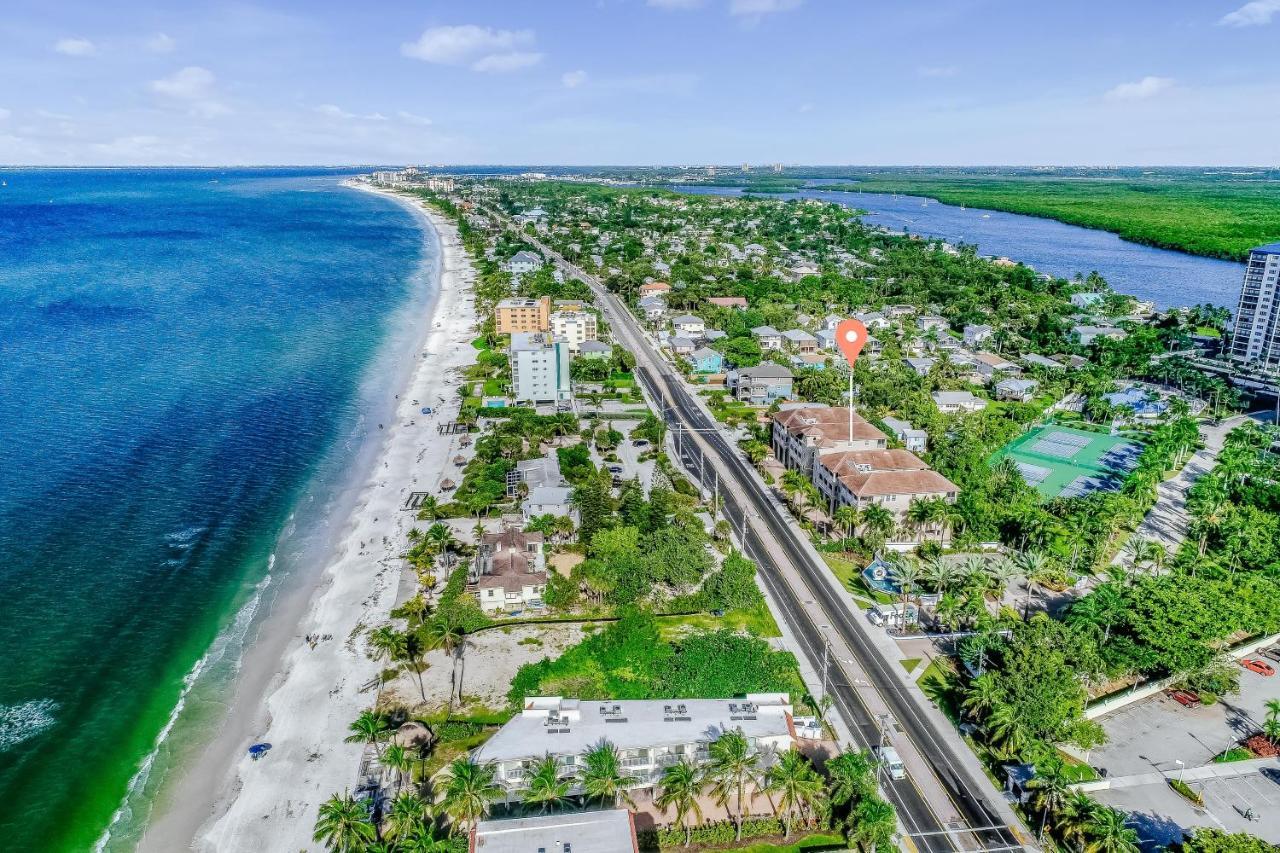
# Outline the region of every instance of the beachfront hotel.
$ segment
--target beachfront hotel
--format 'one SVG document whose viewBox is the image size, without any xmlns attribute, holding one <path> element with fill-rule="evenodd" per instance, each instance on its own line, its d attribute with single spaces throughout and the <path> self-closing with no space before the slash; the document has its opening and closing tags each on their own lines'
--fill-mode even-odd
<svg viewBox="0 0 1280 853">
<path fill-rule="evenodd" d="M 545 296 L 540 299 L 526 298 L 509 298 L 499 301 L 494 310 L 495 320 L 495 330 L 497 334 L 507 334 L 550 331 L 550 298 Z"/>
<path fill-rule="evenodd" d="M 821 740 L 821 725 L 812 717 L 795 717 L 789 698 L 785 693 L 761 693 L 738 699 L 581 700 L 562 697 L 526 697 L 520 713 L 471 754 L 476 763 L 496 762 L 498 783 L 504 788 L 503 802 L 520 802 L 527 785 L 526 776 L 547 755 L 555 756 L 564 780 L 573 780 L 583 766 L 585 754 L 605 742 L 619 751 L 629 790 L 654 789 L 665 768 L 686 759 L 698 767 L 708 763 L 708 744 L 727 731 L 739 730 L 764 759 L 803 743 Z M 582 793 L 575 781 L 569 794 Z"/>
<path fill-rule="evenodd" d="M 1234 360 L 1273 369 L 1280 368 L 1280 243 L 1273 243 L 1252 249 L 1249 256 L 1235 319 L 1234 331 L 1228 355 Z"/>
<path fill-rule="evenodd" d="M 568 343 L 561 341 L 556 341 L 541 333 L 517 333 L 511 335 L 509 357 L 512 379 L 511 384 L 513 400 L 518 403 L 558 403 L 571 401 L 572 395 L 569 367 L 571 356 Z"/>
</svg>

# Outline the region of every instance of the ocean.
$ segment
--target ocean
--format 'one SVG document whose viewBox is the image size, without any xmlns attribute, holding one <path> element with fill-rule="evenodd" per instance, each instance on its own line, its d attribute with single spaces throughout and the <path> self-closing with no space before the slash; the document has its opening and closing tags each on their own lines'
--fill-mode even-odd
<svg viewBox="0 0 1280 853">
<path fill-rule="evenodd" d="M 130 849 L 147 818 L 157 789 L 219 718 L 242 648 L 269 609 L 277 586 L 319 570 L 306 544 L 347 472 L 342 462 L 375 430 L 371 414 L 388 394 L 385 362 L 406 337 L 410 320 L 431 305 L 434 262 L 419 220 L 395 202 L 340 186 L 341 173 L 312 170 L 0 170 L 0 422 L 0 837 L 5 850 Z"/>
</svg>

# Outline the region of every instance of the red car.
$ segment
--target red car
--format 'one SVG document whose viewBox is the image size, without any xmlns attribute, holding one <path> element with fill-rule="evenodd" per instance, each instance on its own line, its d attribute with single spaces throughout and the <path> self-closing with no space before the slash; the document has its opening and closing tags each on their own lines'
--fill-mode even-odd
<svg viewBox="0 0 1280 853">
<path fill-rule="evenodd" d="M 1195 692 L 1187 690 L 1173 690 L 1168 692 L 1168 696 L 1185 707 L 1192 707 L 1200 704 L 1199 696 Z"/>
<path fill-rule="evenodd" d="M 1261 660 L 1257 659 L 1245 658 L 1240 661 L 1241 666 L 1257 674 L 1264 676 L 1271 676 L 1275 675 L 1275 668 L 1271 665 Z"/>
</svg>

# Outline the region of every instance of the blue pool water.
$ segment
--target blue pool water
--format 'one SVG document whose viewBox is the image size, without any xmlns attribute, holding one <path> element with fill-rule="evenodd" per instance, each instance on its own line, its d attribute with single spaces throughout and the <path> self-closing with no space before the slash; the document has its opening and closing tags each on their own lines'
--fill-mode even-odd
<svg viewBox="0 0 1280 853">
<path fill-rule="evenodd" d="M 273 555 L 283 534 L 306 522 L 305 506 L 316 506 L 336 449 L 360 442 L 378 379 L 370 375 L 414 310 L 425 310 L 431 297 L 422 226 L 409 211 L 383 198 L 341 187 L 339 175 L 295 170 L 0 170 L 0 384 L 0 834 L 5 850 L 88 849 L 99 839 L 135 783 L 118 823 L 141 820 L 154 745 L 197 672 L 233 669 L 237 643 L 272 575 L 288 571 Z"/>
</svg>

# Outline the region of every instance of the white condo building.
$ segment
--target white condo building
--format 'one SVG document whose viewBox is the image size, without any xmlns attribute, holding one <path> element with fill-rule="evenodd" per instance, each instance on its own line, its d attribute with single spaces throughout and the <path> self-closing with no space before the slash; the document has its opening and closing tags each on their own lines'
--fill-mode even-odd
<svg viewBox="0 0 1280 853">
<path fill-rule="evenodd" d="M 1228 355 L 1236 361 L 1254 363 L 1266 368 L 1280 368 L 1280 243 L 1273 243 L 1252 249 L 1249 256 L 1235 320 L 1234 331 Z"/>
<path fill-rule="evenodd" d="M 629 778 L 628 789 L 654 788 L 665 768 L 684 759 L 698 766 L 707 763 L 709 743 L 725 731 L 738 730 L 746 737 L 753 751 L 762 753 L 762 765 L 767 766 L 773 754 L 787 751 L 801 739 L 821 739 L 821 726 L 811 717 L 795 717 L 786 693 L 749 694 L 740 699 L 605 700 L 593 701 L 556 697 L 526 697 L 521 712 L 472 753 L 473 761 L 497 764 L 497 778 L 507 802 L 519 802 L 527 785 L 526 774 L 547 755 L 555 756 L 565 780 L 573 780 L 582 767 L 584 754 L 606 741 L 620 752 L 623 771 Z M 574 781 L 570 794 L 581 792 Z"/>
<path fill-rule="evenodd" d="M 563 309 L 551 313 L 549 319 L 554 340 L 567 343 L 571 352 L 577 353 L 584 342 L 598 340 L 598 322 L 594 313 L 584 310 Z"/>
<path fill-rule="evenodd" d="M 543 403 L 558 403 L 571 401 L 572 397 L 569 367 L 571 356 L 568 343 L 550 341 L 542 333 L 512 333 L 509 356 L 512 378 L 511 385 L 513 398 L 516 402 Z"/>
</svg>

